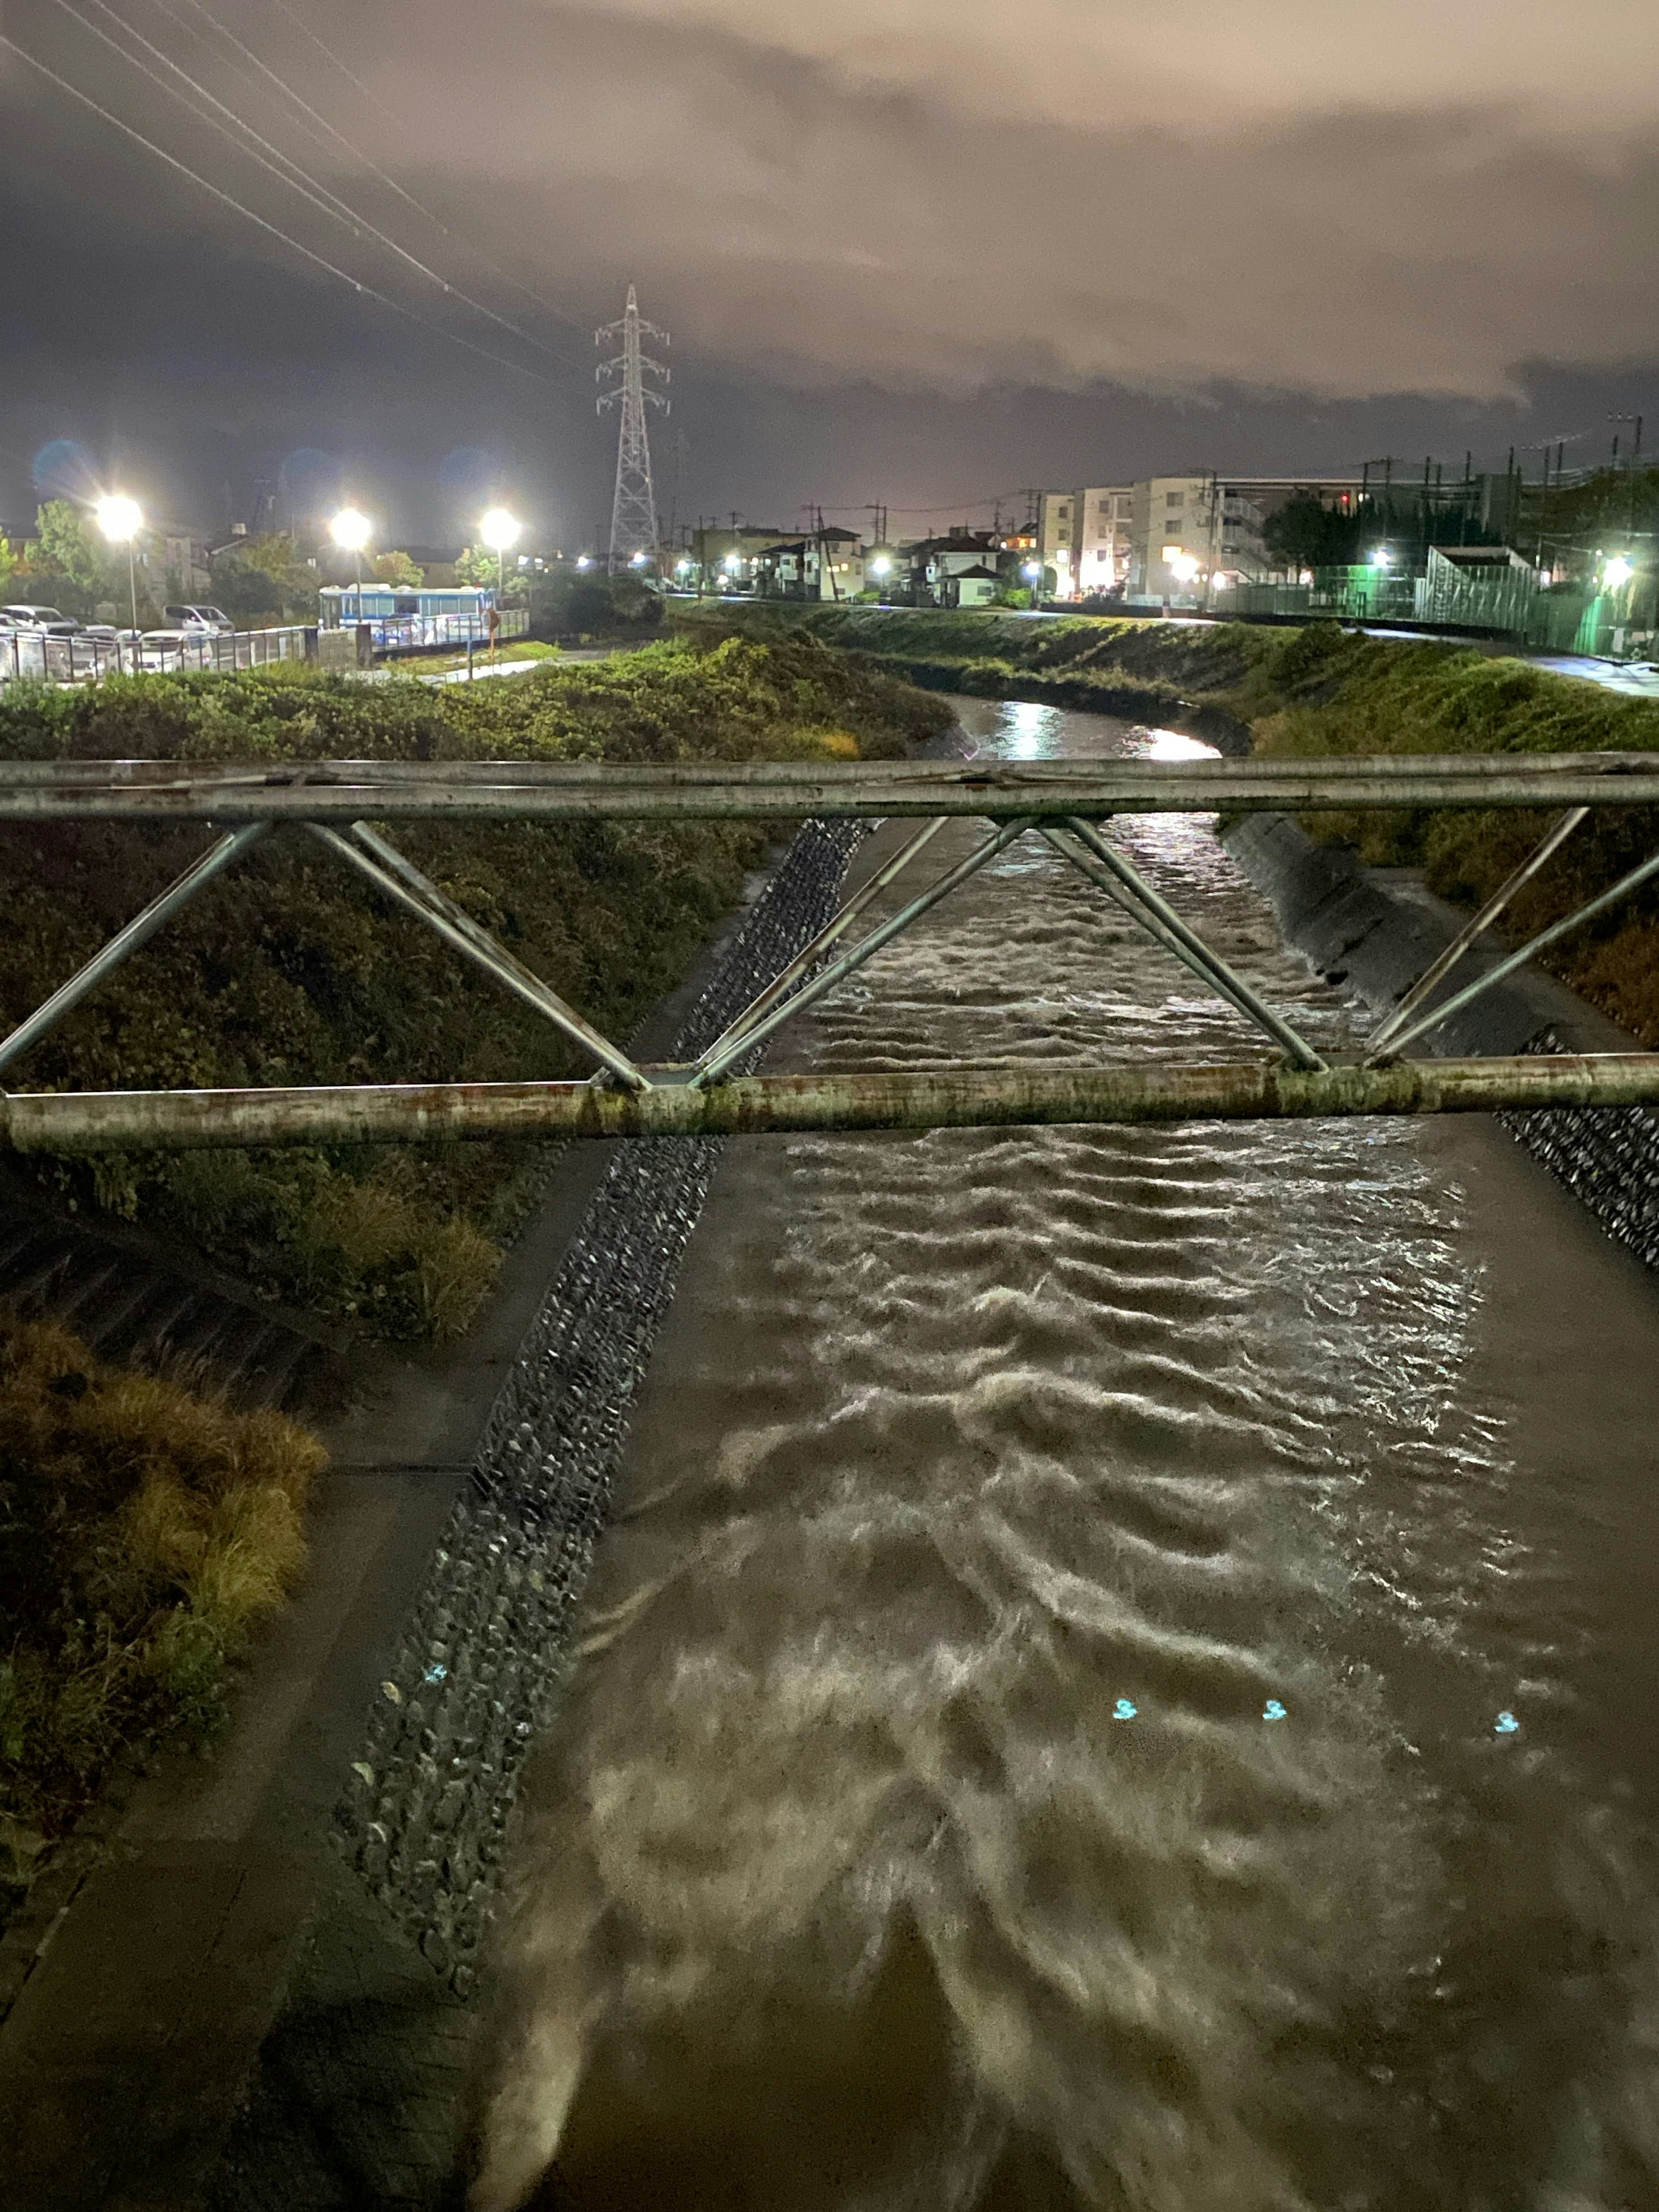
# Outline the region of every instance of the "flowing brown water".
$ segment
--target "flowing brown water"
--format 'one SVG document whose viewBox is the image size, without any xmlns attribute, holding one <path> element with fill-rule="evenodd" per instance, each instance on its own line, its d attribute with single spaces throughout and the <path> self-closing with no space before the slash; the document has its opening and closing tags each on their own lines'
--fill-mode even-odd
<svg viewBox="0 0 1659 2212">
<path fill-rule="evenodd" d="M 1603 2211 L 1659 2205 L 1659 1924 L 1650 1844 L 1659 1790 L 1659 1521 L 1650 1450 L 1659 1410 L 1659 1304 L 1648 1281 L 1492 1126 L 1375 1122 L 751 1140 L 729 1147 L 647 1386 L 556 1737 L 529 1774 L 496 1968 L 501 2027 L 480 2203 L 517 2203 L 557 2149 L 544 2203 L 752 2212 L 1048 2212 L 1087 2205 L 1160 2212 Z M 1028 840 L 781 1038 L 774 1066 L 915 1067 L 945 1057 L 1241 1057 L 1249 1035 L 1054 857 Z M 1155 881 L 1318 1042 L 1351 1038 L 1357 1011 L 1289 953 L 1205 822 L 1148 817 L 1118 830 Z M 1024 757 L 1180 746 L 1097 717 L 963 703 L 976 744 Z M 927 873 L 983 833 L 959 824 L 935 842 Z"/>
</svg>

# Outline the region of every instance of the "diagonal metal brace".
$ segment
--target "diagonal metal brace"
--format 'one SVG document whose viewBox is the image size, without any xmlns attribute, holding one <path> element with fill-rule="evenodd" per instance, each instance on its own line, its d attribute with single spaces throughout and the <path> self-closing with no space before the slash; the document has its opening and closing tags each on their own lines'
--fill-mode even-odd
<svg viewBox="0 0 1659 2212">
<path fill-rule="evenodd" d="M 323 823 L 307 823 L 309 831 L 392 898 L 594 1056 L 629 1090 L 644 1091 L 652 1087 L 640 1068 L 518 960 L 380 834 L 357 821 L 343 835 Z"/>
<path fill-rule="evenodd" d="M 1231 983 L 1203 963 L 1148 910 L 1139 906 L 1123 885 L 1099 863 L 1067 828 L 1054 823 L 1040 824 L 1041 833 L 1050 845 L 1115 903 L 1135 925 L 1203 982 L 1213 988 L 1246 1019 L 1255 1020 L 1245 1001 L 1232 988 Z"/>
<path fill-rule="evenodd" d="M 1628 872 L 1606 891 L 1541 932 L 1446 1001 L 1432 1008 L 1392 1037 L 1382 1057 L 1391 1060 L 1410 1044 L 1499 984 L 1533 957 L 1585 922 L 1634 892 L 1659 872 L 1659 854 Z"/>
<path fill-rule="evenodd" d="M 1581 805 L 1565 813 L 1526 860 L 1520 865 L 1409 989 L 1373 1034 L 1366 1047 L 1367 1063 L 1376 1064 L 1388 1055 L 1393 1040 L 1486 929 L 1494 924 L 1515 896 L 1538 872 L 1591 811 Z"/>
<path fill-rule="evenodd" d="M 1284 1048 L 1292 1066 L 1310 1071 L 1320 1069 L 1326 1064 L 1297 1031 L 1261 999 L 1253 988 L 1200 939 L 1153 887 L 1083 818 L 1069 817 L 1066 826 L 1116 882 L 1185 949 L 1188 964 Z"/>
<path fill-rule="evenodd" d="M 112 938 L 54 994 L 0 1042 L 0 1068 L 21 1054 L 190 901 L 210 881 L 238 858 L 270 827 L 269 823 L 253 822 L 224 836 Z"/>
<path fill-rule="evenodd" d="M 943 828 L 946 817 L 936 817 L 912 836 L 841 908 L 795 959 L 742 1012 L 694 1064 L 692 1075 L 700 1074 L 732 1044 L 740 1041 L 770 1009 L 789 995 L 797 982 L 818 963 L 829 949 Z"/>
<path fill-rule="evenodd" d="M 742 1035 L 708 1058 L 690 1079 L 692 1088 L 717 1083 L 727 1069 L 760 1043 L 787 1019 L 824 997 L 900 933 L 1035 825 L 1030 818 L 1004 823 L 975 848 L 846 952 L 823 968 L 793 996 L 747 1028 Z"/>
</svg>

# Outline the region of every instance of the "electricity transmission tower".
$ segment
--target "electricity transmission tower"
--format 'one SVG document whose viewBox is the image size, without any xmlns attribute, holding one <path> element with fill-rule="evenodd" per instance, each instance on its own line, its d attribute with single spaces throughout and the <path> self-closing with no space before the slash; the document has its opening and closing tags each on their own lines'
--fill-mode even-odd
<svg viewBox="0 0 1659 2212">
<path fill-rule="evenodd" d="M 611 573 L 635 564 L 639 555 L 654 560 L 658 548 L 658 529 L 646 419 L 647 404 L 668 412 L 668 398 L 644 381 L 647 374 L 668 383 L 671 371 L 641 350 L 642 331 L 667 345 L 669 335 L 640 318 L 635 287 L 629 285 L 623 318 L 596 331 L 596 345 L 621 337 L 622 352 L 596 368 L 596 380 L 615 376 L 621 380 L 602 391 L 596 404 L 599 413 L 620 402 L 620 429 L 608 565 Z"/>
</svg>

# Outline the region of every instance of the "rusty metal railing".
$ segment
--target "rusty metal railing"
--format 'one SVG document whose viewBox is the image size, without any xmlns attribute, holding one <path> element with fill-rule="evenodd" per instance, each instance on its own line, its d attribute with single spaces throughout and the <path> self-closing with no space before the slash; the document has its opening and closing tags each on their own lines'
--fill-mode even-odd
<svg viewBox="0 0 1659 2212">
<path fill-rule="evenodd" d="M 1377 757 L 1307 761 L 805 763 L 369 763 L 205 764 L 144 761 L 0 763 L 0 822 L 210 822 L 222 835 L 191 866 L 0 1042 L 3 1071 L 256 841 L 280 826 L 300 828 L 593 1057 L 599 1072 L 587 1082 L 324 1086 L 294 1090 L 0 1095 L 0 1150 L 55 1152 L 563 1135 L 605 1137 L 1482 1111 L 1552 1105 L 1659 1103 L 1659 1054 L 1401 1061 L 1399 1054 L 1551 944 L 1659 877 L 1656 854 L 1446 998 L 1435 996 L 1479 935 L 1593 808 L 1659 804 L 1659 756 Z M 374 823 L 399 819 L 799 819 L 809 816 L 923 819 L 921 825 L 696 1062 L 672 1066 L 635 1063 L 423 875 Z M 1281 1064 L 1065 1067 L 1006 1063 L 870 1074 L 736 1077 L 732 1071 L 787 1020 L 821 1000 L 987 865 L 1027 835 L 1037 835 L 1276 1048 Z M 1421 807 L 1567 807 L 1531 858 L 1403 999 L 1354 1065 L 1331 1065 L 1147 883 L 1107 832 L 1117 814 Z M 981 817 L 988 834 L 879 922 L 854 933 L 875 897 L 908 873 L 949 818 Z"/>
</svg>

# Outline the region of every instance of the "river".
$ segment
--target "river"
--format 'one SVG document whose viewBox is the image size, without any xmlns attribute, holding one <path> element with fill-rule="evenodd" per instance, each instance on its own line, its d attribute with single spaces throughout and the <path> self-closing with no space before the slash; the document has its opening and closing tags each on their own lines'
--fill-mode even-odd
<svg viewBox="0 0 1659 2212">
<path fill-rule="evenodd" d="M 495 1974 L 500 2055 L 481 2204 L 517 2203 L 557 2148 L 540 2205 L 692 2212 L 1498 2212 L 1659 2206 L 1659 1294 L 1493 1123 L 1375 1121 L 751 1139 L 728 1147 L 644 1389 L 558 1725 L 527 1776 Z M 1265 1049 L 1054 854 L 1026 840 L 778 1039 L 773 1068 L 919 1068 L 941 1058 L 1240 1058 Z M 1364 1012 L 1291 953 L 1204 819 L 1164 816 L 1117 825 L 1152 879 L 1318 1044 L 1352 1042 Z M 961 702 L 975 749 L 1021 758 L 1193 749 L 1190 741 L 1047 707 Z M 931 874 L 983 831 L 951 824 L 921 864 Z"/>
</svg>

